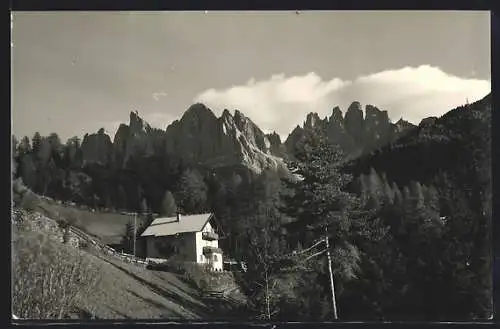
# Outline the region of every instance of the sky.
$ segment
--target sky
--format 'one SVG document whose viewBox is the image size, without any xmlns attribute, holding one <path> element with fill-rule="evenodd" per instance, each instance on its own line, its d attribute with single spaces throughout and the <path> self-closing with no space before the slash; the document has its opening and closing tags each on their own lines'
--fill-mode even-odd
<svg viewBox="0 0 500 329">
<path fill-rule="evenodd" d="M 239 109 L 266 132 L 276 131 L 283 138 L 312 111 L 327 117 L 337 104 L 344 112 L 352 101 L 374 105 L 387 112 L 393 121 L 403 118 L 416 124 L 427 116 L 439 116 L 459 105 L 479 99 L 490 92 L 490 12 L 455 11 L 423 12 L 386 11 L 214 12 L 20 12 L 12 14 L 12 63 L 12 129 L 16 136 L 32 136 L 37 131 L 44 135 L 55 132 L 63 139 L 95 132 L 102 127 L 113 137 L 120 123 L 128 123 L 130 111 L 135 111 L 153 126 L 164 129 L 194 102 L 206 103 L 218 116 L 226 108 L 232 111 Z"/>
</svg>

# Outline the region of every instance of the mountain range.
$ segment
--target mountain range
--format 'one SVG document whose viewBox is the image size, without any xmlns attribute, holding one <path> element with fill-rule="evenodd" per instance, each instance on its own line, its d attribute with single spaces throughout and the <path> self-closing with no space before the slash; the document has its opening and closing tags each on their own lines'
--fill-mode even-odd
<svg viewBox="0 0 500 329">
<path fill-rule="evenodd" d="M 486 183 L 488 161 L 471 156 L 481 150 L 485 156 L 489 154 L 484 141 L 488 136 L 491 108 L 491 94 L 478 102 L 451 110 L 440 118 L 431 117 L 423 119 L 418 126 L 401 119 L 394 123 L 390 121 L 387 112 L 368 104 L 363 108 L 359 102 L 353 102 L 343 114 L 339 107 L 334 107 L 329 117 L 322 118 L 316 113 L 309 113 L 301 126 L 295 127 L 284 142 L 277 133 L 266 133 L 239 110 L 232 112 L 225 109 L 219 118 L 205 105 L 198 103 L 189 107 L 181 117 L 163 129 L 153 128 L 135 112 L 130 113 L 129 123 L 120 125 L 113 140 L 102 128 L 95 133 L 85 135 L 81 143 L 76 139 L 71 139 L 63 146 L 55 133 L 45 138 L 36 133 L 31 142 L 26 136 L 16 148 L 15 161 L 17 167 L 16 177 L 21 177 L 24 183 L 38 193 L 94 206 L 121 209 L 135 209 L 150 208 L 160 211 L 165 191 L 175 192 L 177 198 L 183 199 L 196 191 L 200 192 L 203 207 L 194 209 L 200 211 L 208 207 L 217 191 L 236 189 L 242 182 L 247 185 L 263 173 L 289 178 L 290 173 L 286 165 L 287 160 L 293 159 L 295 149 L 309 134 L 321 134 L 344 151 L 346 168 L 356 177 L 369 172 L 371 168 L 386 175 L 389 180 L 403 187 L 412 181 L 440 185 L 434 180 L 443 172 L 455 172 L 461 176 L 472 171 L 469 167 L 480 165 L 481 181 Z M 472 159 L 477 162 L 464 166 L 464 159 Z M 179 191 L 188 187 L 191 192 L 181 195 Z"/>
<path fill-rule="evenodd" d="M 101 128 L 97 133 L 85 135 L 82 142 L 83 164 L 96 163 L 106 166 L 110 165 L 116 168 L 127 168 L 132 157 L 153 156 L 160 153 L 173 154 L 187 163 L 215 168 L 242 166 L 257 174 L 269 169 L 280 172 L 287 171 L 283 160 L 293 156 L 294 149 L 299 141 L 316 132 L 325 134 L 329 141 L 340 146 L 347 155 L 354 157 L 367 153 L 399 138 L 416 126 L 402 119 L 393 124 L 390 120 L 387 111 L 383 111 L 372 105 L 366 105 L 364 114 L 360 102 L 352 102 L 344 116 L 339 107 L 334 107 L 330 116 L 321 119 L 317 113 L 309 113 L 302 126 L 295 127 L 286 140 L 282 141 L 277 133 L 266 134 L 249 118 L 237 109 L 232 113 L 226 109 L 219 118 L 205 104 L 197 103 L 189 107 L 179 120 L 175 120 L 165 130 L 153 128 L 135 112 L 130 113 L 129 125 L 120 124 L 113 141 Z"/>
</svg>

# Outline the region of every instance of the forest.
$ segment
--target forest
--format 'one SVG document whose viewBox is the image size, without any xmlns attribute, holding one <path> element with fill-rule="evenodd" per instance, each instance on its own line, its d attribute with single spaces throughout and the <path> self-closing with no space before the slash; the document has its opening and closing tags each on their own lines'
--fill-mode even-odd
<svg viewBox="0 0 500 329">
<path fill-rule="evenodd" d="M 291 175 L 283 176 L 269 169 L 258 175 L 243 167 L 215 169 L 187 162 L 172 154 L 133 157 L 126 168 L 84 161 L 79 138 L 72 138 L 63 144 L 55 132 L 45 137 L 36 132 L 33 137 L 12 138 L 14 176 L 37 193 L 107 211 L 127 210 L 170 215 L 177 210 L 186 214 L 214 211 L 224 233 L 220 244 L 229 257 L 247 261 L 248 272 L 237 274 L 243 289 L 264 319 L 283 320 L 332 320 L 332 298 L 325 247 L 319 242 L 328 238 L 333 268 L 338 315 L 341 320 L 450 320 L 487 319 L 492 314 L 491 189 L 491 96 L 482 100 L 453 110 L 428 125 L 421 125 L 397 140 L 369 154 L 347 161 L 339 147 L 320 134 L 312 134 L 295 147 L 295 153 L 286 163 Z"/>
</svg>

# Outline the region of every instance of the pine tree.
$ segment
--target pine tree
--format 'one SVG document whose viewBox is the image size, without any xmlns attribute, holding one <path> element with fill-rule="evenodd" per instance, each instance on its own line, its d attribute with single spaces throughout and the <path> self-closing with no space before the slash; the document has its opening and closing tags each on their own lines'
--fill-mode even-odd
<svg viewBox="0 0 500 329">
<path fill-rule="evenodd" d="M 202 176 L 198 171 L 188 169 L 185 170 L 180 179 L 177 186 L 176 200 L 185 213 L 200 213 L 207 210 L 207 187 Z"/>
<path fill-rule="evenodd" d="M 148 205 L 147 199 L 145 197 L 143 198 L 142 198 L 140 206 L 140 212 L 143 213 L 148 213 L 150 209 Z"/>
<path fill-rule="evenodd" d="M 31 152 L 31 146 L 29 138 L 26 136 L 24 137 L 23 137 L 17 147 L 17 152 L 20 159 L 21 159 L 25 156 Z"/>
<path fill-rule="evenodd" d="M 168 190 L 167 190 L 164 195 L 162 203 L 162 215 L 167 217 L 174 216 L 177 211 L 177 207 L 173 194 Z"/>
<path fill-rule="evenodd" d="M 379 176 L 375 169 L 372 167 L 371 169 L 370 167 L 370 172 L 368 177 L 369 181 L 369 185 L 371 193 L 375 195 L 381 195 L 383 186 L 382 180 Z"/>
<path fill-rule="evenodd" d="M 126 193 L 122 185 L 119 185 L 117 191 L 117 196 L 116 194 L 117 200 L 117 208 L 123 210 L 130 209 L 128 204 L 127 197 Z"/>
<path fill-rule="evenodd" d="M 287 181 L 287 185 L 293 192 L 291 196 L 283 195 L 285 205 L 282 209 L 286 215 L 290 216 L 294 221 L 286 226 L 289 232 L 296 235 L 301 242 L 306 245 L 311 245 L 314 241 L 327 235 L 330 240 L 334 271 L 337 279 L 338 286 L 342 287 L 342 282 L 346 282 L 355 277 L 359 264 L 360 259 L 359 250 L 352 243 L 354 239 L 352 223 L 360 202 L 357 198 L 343 189 L 351 182 L 352 177 L 341 170 L 343 156 L 340 150 L 325 141 L 320 137 L 313 137 L 306 143 L 296 155 L 296 161 L 289 163 L 289 169 L 298 179 L 291 181 Z M 328 294 L 329 284 L 325 262 L 317 268 L 324 283 L 324 293 Z"/>
<path fill-rule="evenodd" d="M 33 153 L 36 154 L 40 151 L 42 140 L 42 138 L 39 132 L 36 132 L 33 137 L 32 140 L 32 145 Z"/>
</svg>

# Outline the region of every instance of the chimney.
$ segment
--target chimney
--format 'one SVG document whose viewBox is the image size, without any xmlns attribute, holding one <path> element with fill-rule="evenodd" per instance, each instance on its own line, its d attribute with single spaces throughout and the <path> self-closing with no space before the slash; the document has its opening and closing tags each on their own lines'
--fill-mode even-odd
<svg viewBox="0 0 500 329">
<path fill-rule="evenodd" d="M 181 218 L 181 215 L 178 211 L 176 214 L 176 221 L 179 222 Z"/>
</svg>

